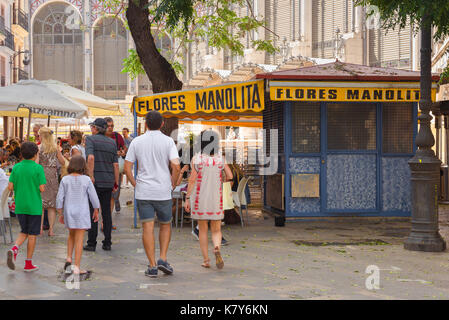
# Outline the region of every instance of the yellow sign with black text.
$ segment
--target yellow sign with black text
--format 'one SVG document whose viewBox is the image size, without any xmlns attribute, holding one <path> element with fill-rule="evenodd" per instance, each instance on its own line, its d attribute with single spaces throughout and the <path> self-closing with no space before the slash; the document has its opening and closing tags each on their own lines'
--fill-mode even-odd
<svg viewBox="0 0 449 320">
<path fill-rule="evenodd" d="M 264 84 L 263 80 L 258 80 L 220 86 L 215 86 L 203 89 L 166 92 L 164 93 L 141 97 L 135 97 L 133 102 L 137 115 L 143 116 L 153 109 L 162 113 L 170 113 L 175 114 L 184 113 L 193 114 L 201 112 L 208 113 L 249 112 L 247 111 L 260 112 L 264 109 Z"/>
<path fill-rule="evenodd" d="M 419 102 L 420 98 L 420 90 L 417 88 L 370 88 L 336 88 L 328 87 L 324 88 L 310 87 L 274 87 L 270 87 L 270 96 L 271 100 L 282 101 L 323 101 L 356 102 Z M 431 92 L 432 101 L 435 101 L 436 97 L 436 90 L 434 87 Z"/>
</svg>

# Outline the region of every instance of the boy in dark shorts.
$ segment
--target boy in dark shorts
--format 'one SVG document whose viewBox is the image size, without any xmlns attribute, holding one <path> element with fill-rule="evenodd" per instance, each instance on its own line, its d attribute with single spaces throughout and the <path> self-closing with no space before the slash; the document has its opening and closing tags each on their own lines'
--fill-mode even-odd
<svg viewBox="0 0 449 320">
<path fill-rule="evenodd" d="M 15 270 L 15 262 L 20 247 L 28 238 L 27 251 L 27 258 L 25 261 L 25 266 L 24 271 L 29 272 L 34 271 L 40 268 L 32 264 L 32 258 L 36 243 L 36 236 L 40 234 L 42 210 L 42 201 L 41 194 L 44 190 L 46 180 L 43 167 L 35 162 L 39 150 L 36 144 L 32 142 L 26 142 L 22 144 L 21 152 L 24 160 L 16 164 L 13 168 L 9 181 L 8 189 L 15 192 L 15 212 L 20 223 L 21 231 L 13 247 L 7 253 L 7 265 L 11 270 Z"/>
</svg>

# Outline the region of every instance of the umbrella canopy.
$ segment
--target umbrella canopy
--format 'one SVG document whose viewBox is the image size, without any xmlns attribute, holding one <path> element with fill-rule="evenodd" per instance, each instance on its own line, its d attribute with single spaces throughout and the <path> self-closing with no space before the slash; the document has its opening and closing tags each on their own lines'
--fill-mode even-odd
<svg viewBox="0 0 449 320">
<path fill-rule="evenodd" d="M 50 88 L 46 84 L 36 80 L 22 80 L 15 84 L 4 87 L 0 87 L 0 115 L 13 115 L 11 111 L 19 111 L 20 108 L 29 108 L 32 114 L 40 115 L 48 117 L 81 118 L 88 115 L 88 108 L 84 105 Z"/>
<path fill-rule="evenodd" d="M 68 84 L 55 80 L 47 80 L 41 82 L 51 89 L 72 99 L 88 107 L 91 115 L 101 116 L 102 115 L 122 115 L 119 105 L 84 91 L 78 89 L 68 85 Z"/>
</svg>

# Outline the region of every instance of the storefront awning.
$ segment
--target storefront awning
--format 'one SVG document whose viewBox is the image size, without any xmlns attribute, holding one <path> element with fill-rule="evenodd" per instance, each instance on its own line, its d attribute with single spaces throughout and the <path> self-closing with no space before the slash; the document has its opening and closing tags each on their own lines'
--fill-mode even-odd
<svg viewBox="0 0 449 320">
<path fill-rule="evenodd" d="M 154 110 L 158 111 L 165 116 L 174 116 L 180 118 L 197 116 L 202 118 L 223 116 L 227 116 L 248 114 L 253 115 L 260 112 L 264 109 L 264 80 L 257 80 L 238 83 L 232 83 L 224 85 L 214 86 L 202 89 L 175 91 L 134 98 L 131 111 L 136 111 L 137 116 L 145 116 L 149 111 Z"/>
<path fill-rule="evenodd" d="M 419 102 L 420 98 L 420 82 L 355 82 L 341 81 L 337 82 L 311 81 L 282 81 L 270 80 L 269 85 L 270 95 L 270 99 L 274 101 L 297 101 L 360 102 Z M 432 83 L 431 96 L 432 101 L 436 101 L 437 83 Z"/>
<path fill-rule="evenodd" d="M 406 70 L 359 65 L 336 61 L 331 63 L 289 70 L 279 71 L 257 75 L 257 79 L 267 79 L 270 93 L 270 99 L 276 101 L 316 101 L 339 102 L 420 102 L 420 72 Z M 431 78 L 432 82 L 432 101 L 436 100 L 439 76 L 434 73 Z"/>
</svg>

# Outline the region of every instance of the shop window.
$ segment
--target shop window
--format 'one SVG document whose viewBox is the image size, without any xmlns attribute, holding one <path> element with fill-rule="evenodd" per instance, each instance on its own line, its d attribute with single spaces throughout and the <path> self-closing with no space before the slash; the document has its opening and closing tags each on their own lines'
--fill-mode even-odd
<svg viewBox="0 0 449 320">
<path fill-rule="evenodd" d="M 327 113 L 328 131 L 327 135 L 328 141 L 328 150 L 376 150 L 376 104 L 342 103 L 329 103 L 327 106 Z"/>
<path fill-rule="evenodd" d="M 320 107 L 320 103 L 314 103 L 294 102 L 292 105 L 292 153 L 320 153 L 320 124 L 321 120 Z"/>
<path fill-rule="evenodd" d="M 413 103 L 384 103 L 382 111 L 382 153 L 406 153 L 410 154 L 413 153 Z"/>
</svg>

